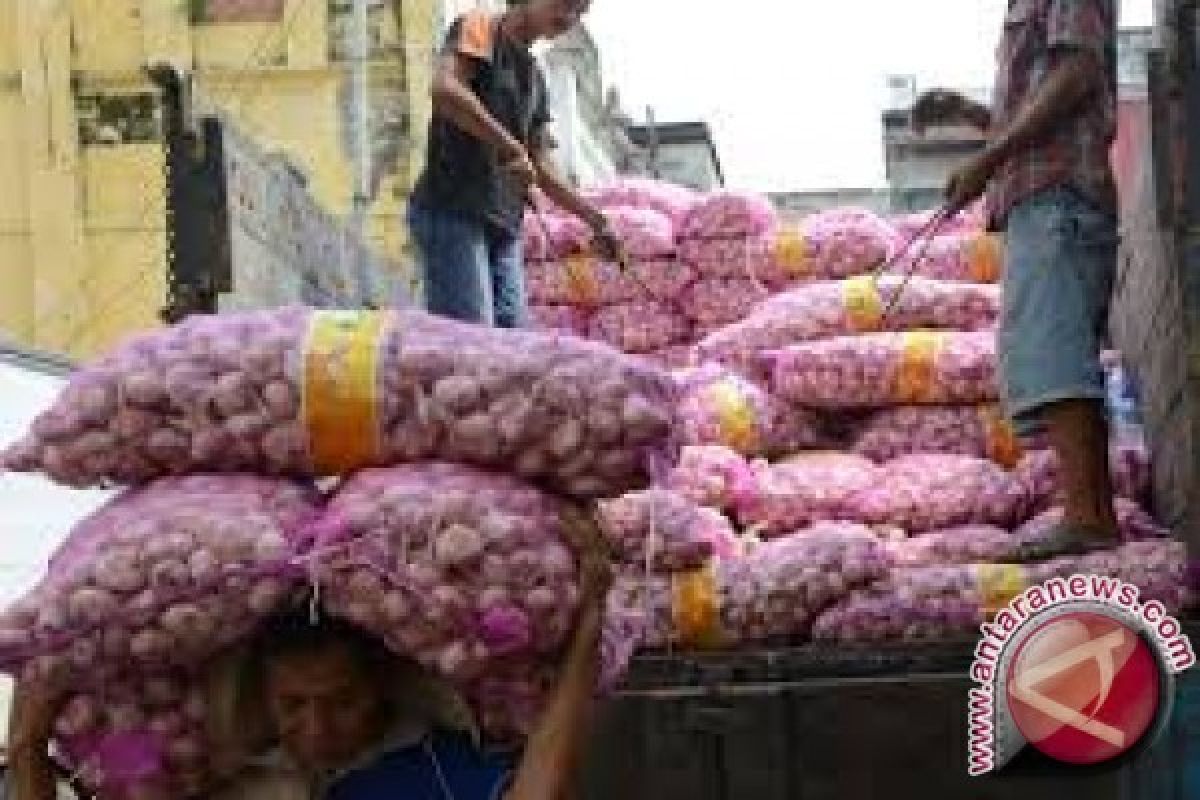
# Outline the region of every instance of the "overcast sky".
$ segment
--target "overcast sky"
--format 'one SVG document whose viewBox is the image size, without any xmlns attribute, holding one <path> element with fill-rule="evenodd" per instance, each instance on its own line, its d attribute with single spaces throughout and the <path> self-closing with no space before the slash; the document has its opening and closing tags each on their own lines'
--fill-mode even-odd
<svg viewBox="0 0 1200 800">
<path fill-rule="evenodd" d="M 886 98 L 885 75 L 916 74 L 919 85 L 990 86 L 995 50 L 1006 0 L 745 0 L 730 3 L 711 0 L 594 0 L 587 22 L 600 47 L 606 82 L 619 87 L 626 109 L 638 119 L 651 104 L 659 121 L 705 120 L 712 126 L 729 184 L 766 191 L 882 185 L 883 175 L 880 114 Z M 1122 24 L 1147 26 L 1152 20 L 1152 0 L 1124 0 Z"/>
</svg>

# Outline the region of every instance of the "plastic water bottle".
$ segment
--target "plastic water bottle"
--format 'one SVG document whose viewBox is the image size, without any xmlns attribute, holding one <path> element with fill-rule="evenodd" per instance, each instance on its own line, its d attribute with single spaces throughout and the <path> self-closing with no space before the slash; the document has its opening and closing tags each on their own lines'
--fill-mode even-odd
<svg viewBox="0 0 1200 800">
<path fill-rule="evenodd" d="M 1144 432 L 1139 393 L 1134 378 L 1121 362 L 1117 362 L 1106 369 L 1106 406 L 1113 437 L 1120 443 L 1144 443 Z"/>
</svg>

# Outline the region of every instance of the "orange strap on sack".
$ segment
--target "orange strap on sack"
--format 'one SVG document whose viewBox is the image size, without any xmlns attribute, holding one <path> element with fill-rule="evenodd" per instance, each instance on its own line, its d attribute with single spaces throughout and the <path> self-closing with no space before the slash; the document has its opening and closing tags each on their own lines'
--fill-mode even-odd
<svg viewBox="0 0 1200 800">
<path fill-rule="evenodd" d="M 681 644 L 694 647 L 709 648 L 719 647 L 723 640 L 720 618 L 720 606 L 715 567 L 711 563 L 704 568 L 690 572 L 677 574 L 672 577 L 672 616 L 675 630 Z"/>
<path fill-rule="evenodd" d="M 975 566 L 977 588 L 982 610 L 988 618 L 994 616 L 1007 606 L 1030 585 L 1026 570 L 1019 565 L 1005 564 L 980 564 Z"/>
<path fill-rule="evenodd" d="M 757 450 L 759 443 L 759 430 L 754 411 L 743 392 L 734 384 L 728 381 L 719 381 L 708 387 L 708 396 L 716 413 L 722 442 L 734 450 L 744 454 L 750 454 Z"/>
<path fill-rule="evenodd" d="M 1015 467 L 1023 455 L 1023 451 L 1015 430 L 1008 419 L 994 406 L 986 406 L 979 409 L 984 431 L 988 458 L 1009 469 Z"/>
<path fill-rule="evenodd" d="M 898 402 L 913 404 L 927 404 L 937 401 L 936 359 L 945 341 L 945 334 L 937 332 L 913 332 L 902 335 L 902 349 L 901 360 L 896 379 L 895 395 Z"/>
<path fill-rule="evenodd" d="M 303 364 L 303 413 L 313 465 L 321 474 L 339 474 L 367 465 L 379 456 L 379 403 L 378 380 L 381 343 L 389 316 L 382 312 L 316 311 L 312 315 Z"/>
<path fill-rule="evenodd" d="M 972 239 L 968 245 L 968 255 L 969 275 L 972 281 L 979 283 L 994 283 L 999 281 L 1002 273 L 1003 251 L 1003 246 L 999 237 L 991 234 L 980 234 Z"/>
<path fill-rule="evenodd" d="M 790 276 L 798 278 L 807 276 L 811 270 L 811 262 L 809 256 L 807 240 L 799 229 L 792 227 L 784 227 L 776 232 L 772 247 L 772 253 L 775 263 Z"/>
<path fill-rule="evenodd" d="M 859 333 L 876 332 L 882 327 L 883 315 L 883 303 L 875 280 L 868 276 L 847 279 L 844 283 L 844 306 L 853 331 Z"/>
<path fill-rule="evenodd" d="M 598 299 L 600 290 L 593 257 L 587 254 L 577 253 L 566 256 L 565 265 L 568 287 L 568 292 L 572 305 L 587 307 L 595 305 Z"/>
</svg>

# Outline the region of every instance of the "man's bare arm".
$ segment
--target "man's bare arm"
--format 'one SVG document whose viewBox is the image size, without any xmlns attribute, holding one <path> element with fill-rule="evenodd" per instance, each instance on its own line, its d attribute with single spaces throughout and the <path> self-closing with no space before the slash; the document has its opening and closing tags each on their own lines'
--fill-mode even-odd
<svg viewBox="0 0 1200 800">
<path fill-rule="evenodd" d="M 563 209 L 585 221 L 593 229 L 606 225 L 606 220 L 601 212 L 585 200 L 557 174 L 544 149 L 538 149 L 534 163 L 537 170 L 537 184 L 551 201 Z"/>
<path fill-rule="evenodd" d="M 595 703 L 594 699 L 597 670 L 600 623 L 598 618 L 582 621 L 571 647 L 560 682 L 550 703 L 528 743 L 512 787 L 505 800 L 561 800 L 568 794 L 590 725 Z"/>
<path fill-rule="evenodd" d="M 470 57 L 455 53 L 441 56 L 434 78 L 432 97 L 433 113 L 447 119 L 462 130 L 493 148 L 506 160 L 515 160 L 529 157 L 524 148 L 486 108 L 470 86 L 477 66 Z"/>
<path fill-rule="evenodd" d="M 565 660 L 560 681 L 550 703 L 529 740 L 507 800 L 563 800 L 570 794 L 572 781 L 585 744 L 595 706 L 595 690 L 599 666 L 599 648 L 611 571 L 606 547 L 594 522 L 578 515 L 569 515 L 565 526 L 574 540 L 580 563 L 581 608 L 575 633 Z"/>
<path fill-rule="evenodd" d="M 1102 78 L 1093 56 L 1085 51 L 1069 51 L 1059 60 L 1030 100 L 1007 128 L 995 132 L 983 150 L 950 177 L 946 191 L 946 208 L 951 211 L 960 210 L 981 196 L 997 171 L 1079 111 L 1081 104 L 1085 102 L 1101 87 Z"/>
<path fill-rule="evenodd" d="M 988 161 L 998 167 L 1020 154 L 1042 139 L 1065 121 L 1078 113 L 1081 105 L 1103 87 L 1103 73 L 1096 59 L 1091 53 L 1082 50 L 1065 52 L 1048 74 L 1032 98 L 1018 113 L 1008 128 L 994 132 L 984 152 Z"/>
<path fill-rule="evenodd" d="M 624 255 L 619 241 L 612 231 L 604 214 L 580 196 L 576 191 L 560 178 L 547 156 L 544 148 L 539 148 L 535 162 L 537 173 L 537 185 L 542 189 L 552 202 L 586 222 L 593 232 L 595 246 L 602 257 L 614 261 L 622 262 Z"/>
<path fill-rule="evenodd" d="M 19 685 L 14 694 L 9 727 L 9 739 L 7 749 L 9 773 L 11 777 L 14 800 L 56 800 L 57 788 L 54 768 L 49 753 L 49 745 L 53 732 L 53 725 L 61 699 L 58 694 L 40 686 Z"/>
</svg>

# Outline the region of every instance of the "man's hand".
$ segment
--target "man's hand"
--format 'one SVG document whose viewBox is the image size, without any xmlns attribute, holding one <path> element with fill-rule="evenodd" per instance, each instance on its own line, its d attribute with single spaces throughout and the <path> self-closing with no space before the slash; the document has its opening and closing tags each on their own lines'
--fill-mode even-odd
<svg viewBox="0 0 1200 800">
<path fill-rule="evenodd" d="M 626 266 L 627 260 L 626 254 L 620 241 L 611 228 L 607 220 L 603 215 L 599 215 L 599 220 L 592 222 L 593 242 L 599 256 L 607 261 L 619 264 L 623 267 Z"/>
<path fill-rule="evenodd" d="M 624 266 L 626 261 L 624 250 L 619 240 L 608 225 L 605 223 L 593 230 L 593 236 L 594 246 L 602 259 Z"/>
<path fill-rule="evenodd" d="M 959 212 L 981 197 L 987 189 L 989 183 L 999 166 L 999 162 L 992 152 L 985 150 L 950 176 L 945 191 L 947 214 L 953 214 Z"/>
<path fill-rule="evenodd" d="M 544 150 L 539 150 L 536 164 L 539 170 L 538 185 L 552 202 L 585 222 L 592 232 L 592 247 L 602 259 L 620 264 L 624 268 L 628 265 L 627 255 L 613 232 L 606 216 L 557 176 L 552 166 L 546 158 Z"/>
<path fill-rule="evenodd" d="M 501 168 L 504 172 L 522 191 L 526 191 L 531 187 L 537 184 L 538 178 L 538 171 L 533 161 L 527 152 L 522 148 L 506 155 L 507 159 L 502 161 Z"/>
<path fill-rule="evenodd" d="M 568 648 L 557 687 L 527 742 L 522 760 L 506 800 L 560 800 L 569 794 L 586 739 L 594 707 L 600 658 L 598 652 L 607 595 L 612 579 L 609 543 L 590 510 L 569 506 L 562 512 L 562 536 L 575 552 L 579 564 L 580 614 L 573 638 Z"/>
<path fill-rule="evenodd" d="M 918 98 L 911 111 L 911 125 L 916 133 L 923 135 L 928 128 L 938 126 L 966 124 L 981 128 L 987 128 L 990 115 L 987 110 L 961 93 L 943 89 L 935 89 L 926 92 Z"/>
</svg>

